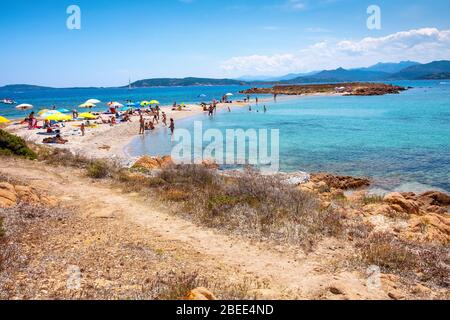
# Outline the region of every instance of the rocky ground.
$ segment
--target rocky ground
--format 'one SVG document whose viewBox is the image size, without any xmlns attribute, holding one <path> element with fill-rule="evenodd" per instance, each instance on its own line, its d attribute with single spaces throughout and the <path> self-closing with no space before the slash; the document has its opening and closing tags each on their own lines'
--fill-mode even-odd
<svg viewBox="0 0 450 320">
<path fill-rule="evenodd" d="M 333 209 L 341 214 L 345 231 L 340 237 L 324 237 L 309 253 L 292 244 L 257 241 L 200 225 L 174 212 L 167 203 L 162 203 L 154 196 L 128 190 L 115 181 L 89 179 L 82 170 L 65 167 L 53 167 L 40 162 L 1 158 L 0 181 L 1 254 L 0 259 L 0 298 L 9 299 L 221 299 L 415 299 L 448 299 L 450 220 L 448 212 L 450 197 L 438 192 L 428 192 L 420 195 L 394 193 L 381 197 L 369 195 L 365 189 L 370 183 L 369 179 L 337 176 L 323 173 L 312 175 L 306 182 L 299 179 L 296 187 L 317 197 L 323 209 Z M 135 169 L 144 166 L 158 169 L 170 164 L 170 158 L 140 160 Z M 214 164 L 204 163 L 209 168 Z"/>
</svg>

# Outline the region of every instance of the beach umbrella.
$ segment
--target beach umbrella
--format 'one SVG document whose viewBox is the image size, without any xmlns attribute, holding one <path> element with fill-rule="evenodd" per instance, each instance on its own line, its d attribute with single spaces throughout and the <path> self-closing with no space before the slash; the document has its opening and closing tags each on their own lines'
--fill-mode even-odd
<svg viewBox="0 0 450 320">
<path fill-rule="evenodd" d="M 130 111 L 128 110 L 132 109 L 132 107 L 126 106 L 121 108 L 118 110 L 123 111 Z"/>
<path fill-rule="evenodd" d="M 131 107 L 135 107 L 136 105 L 136 103 L 130 102 L 126 104 L 128 105 L 127 106 Z"/>
<path fill-rule="evenodd" d="M 90 99 L 85 102 L 87 104 L 96 104 L 101 103 L 101 101 L 97 99 Z"/>
<path fill-rule="evenodd" d="M 147 101 L 143 101 L 139 104 L 142 106 L 148 106 L 150 103 Z"/>
<path fill-rule="evenodd" d="M 33 105 L 29 104 L 21 104 L 17 106 L 16 105 L 16 109 L 21 110 L 29 110 L 33 108 Z"/>
<path fill-rule="evenodd" d="M 96 105 L 92 103 L 87 103 L 87 102 L 78 106 L 80 107 L 78 108 L 91 108 L 96 107 Z"/>
<path fill-rule="evenodd" d="M 62 113 L 70 113 L 71 111 L 67 109 L 63 108 L 61 108 L 56 110 L 59 112 Z"/>
<path fill-rule="evenodd" d="M 45 118 L 51 115 L 60 114 L 62 113 L 56 110 L 47 110 L 47 111 L 39 115 L 42 119 L 46 119 Z"/>
<path fill-rule="evenodd" d="M 124 107 L 124 105 L 118 102 L 111 102 L 109 105 L 110 107 L 115 108 L 119 108 Z"/>
<path fill-rule="evenodd" d="M 160 103 L 160 102 L 156 100 L 152 100 L 148 103 L 151 105 L 156 104 L 154 105 L 159 105 Z"/>
<path fill-rule="evenodd" d="M 98 117 L 96 116 L 91 113 L 83 113 L 79 115 L 79 118 L 90 119 L 95 119 Z"/>
<path fill-rule="evenodd" d="M 65 115 L 61 113 L 57 114 L 53 114 L 46 117 L 45 116 L 45 120 L 54 121 L 68 121 L 72 120 L 72 117 L 67 115 Z"/>
<path fill-rule="evenodd" d="M 7 118 L 0 116 L 0 123 L 8 123 L 11 121 L 7 119 Z"/>
<path fill-rule="evenodd" d="M 43 109 L 38 112 L 38 116 L 42 116 L 41 115 L 50 111 L 52 110 L 49 109 Z"/>
<path fill-rule="evenodd" d="M 234 95 L 231 93 L 228 93 L 225 95 L 229 97 L 232 96 Z"/>
</svg>

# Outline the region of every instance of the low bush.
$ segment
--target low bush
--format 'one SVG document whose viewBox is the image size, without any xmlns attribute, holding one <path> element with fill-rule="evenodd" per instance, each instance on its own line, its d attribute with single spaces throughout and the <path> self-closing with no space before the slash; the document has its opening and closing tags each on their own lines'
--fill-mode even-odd
<svg viewBox="0 0 450 320">
<path fill-rule="evenodd" d="M 34 151 L 30 149 L 26 142 L 21 138 L 15 135 L 13 135 L 5 131 L 0 129 L 0 155 L 13 156 L 18 156 L 33 160 L 37 159 L 37 155 Z"/>
<path fill-rule="evenodd" d="M 89 164 L 87 168 L 87 176 L 96 179 L 102 179 L 106 178 L 112 174 L 111 170 L 111 166 L 109 166 L 106 162 L 98 160 Z"/>
<path fill-rule="evenodd" d="M 252 238 L 269 239 L 281 242 L 292 242 L 309 248 L 323 235 L 339 235 L 342 231 L 341 216 L 332 210 L 321 210 L 318 200 L 315 196 L 284 184 L 278 178 L 271 176 L 263 176 L 256 172 L 249 170 L 235 178 L 222 176 L 218 173 L 199 166 L 178 166 L 173 168 L 163 169 L 155 179 L 159 179 L 165 182 L 154 186 L 161 191 L 163 200 L 168 200 L 182 204 L 182 210 L 178 206 L 176 211 L 185 213 L 187 217 L 207 226 L 245 235 Z"/>
<path fill-rule="evenodd" d="M 421 281 L 436 283 L 441 286 L 448 287 L 450 284 L 449 273 L 450 275 L 450 249 L 446 247 L 430 244 L 422 244 L 410 242 L 399 239 L 393 234 L 385 232 L 375 232 L 365 239 L 360 240 L 357 245 L 360 250 L 360 254 L 363 261 L 366 264 L 379 266 L 384 272 L 399 274 L 408 278 L 417 278 Z"/>
</svg>

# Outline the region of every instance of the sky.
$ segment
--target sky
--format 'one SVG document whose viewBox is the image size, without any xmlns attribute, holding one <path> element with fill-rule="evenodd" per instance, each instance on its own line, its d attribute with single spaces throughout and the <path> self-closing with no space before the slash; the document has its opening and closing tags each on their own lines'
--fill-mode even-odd
<svg viewBox="0 0 450 320">
<path fill-rule="evenodd" d="M 39 0 L 1 0 L 0 5 L 0 85 L 23 83 L 59 87 L 90 86 L 116 86 L 140 79 L 163 77 L 188 77 L 236 78 L 244 75 L 259 76 L 275 76 L 326 69 L 364 67 L 380 62 L 396 62 L 404 60 L 426 61 L 450 59 L 450 0 L 369 0 L 159 0 Z M 68 29 L 67 20 L 73 21 L 66 8 L 74 4 L 80 8 L 80 29 Z M 373 16 L 366 11 L 370 5 L 377 5 L 380 10 L 380 22 L 380 29 L 368 28 L 367 20 Z"/>
</svg>

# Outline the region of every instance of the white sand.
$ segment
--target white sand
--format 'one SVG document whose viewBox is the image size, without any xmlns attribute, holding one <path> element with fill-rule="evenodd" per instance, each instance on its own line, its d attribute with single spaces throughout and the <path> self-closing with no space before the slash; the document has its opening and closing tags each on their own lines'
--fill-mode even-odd
<svg viewBox="0 0 450 320">
<path fill-rule="evenodd" d="M 67 122 L 65 128 L 61 128 L 61 136 L 70 142 L 64 145 L 47 144 L 52 147 L 69 149 L 71 152 L 95 159 L 106 159 L 115 160 L 124 165 L 127 165 L 136 160 L 125 152 L 125 146 L 129 144 L 133 138 L 139 135 L 139 116 L 133 116 L 130 123 L 120 123 L 114 126 L 107 124 L 103 124 L 99 125 L 95 128 L 86 128 L 84 138 L 80 132 L 76 133 L 82 121 Z M 6 127 L 6 130 L 23 138 L 27 141 L 39 144 L 43 144 L 42 142 L 47 136 L 36 134 L 42 132 L 46 130 L 28 130 L 26 124 L 19 124 L 16 122 Z M 171 118 L 175 119 L 175 124 L 179 120 L 205 113 L 200 105 L 187 105 L 183 111 L 172 111 L 172 106 L 165 106 L 160 109 L 167 114 L 167 123 L 169 124 Z M 246 107 L 255 103 L 236 102 L 231 104 L 218 104 L 218 109 L 225 109 L 229 107 L 232 109 Z M 279 96 L 278 101 L 297 99 L 301 97 L 298 96 Z M 270 98 L 262 98 L 259 103 L 260 105 L 274 100 Z M 160 128 L 164 125 L 161 123 L 156 125 L 156 129 Z M 145 116 L 147 121 L 153 118 L 149 116 Z M 40 120 L 38 124 L 43 124 Z M 91 123 L 96 122 L 93 119 Z"/>
</svg>

